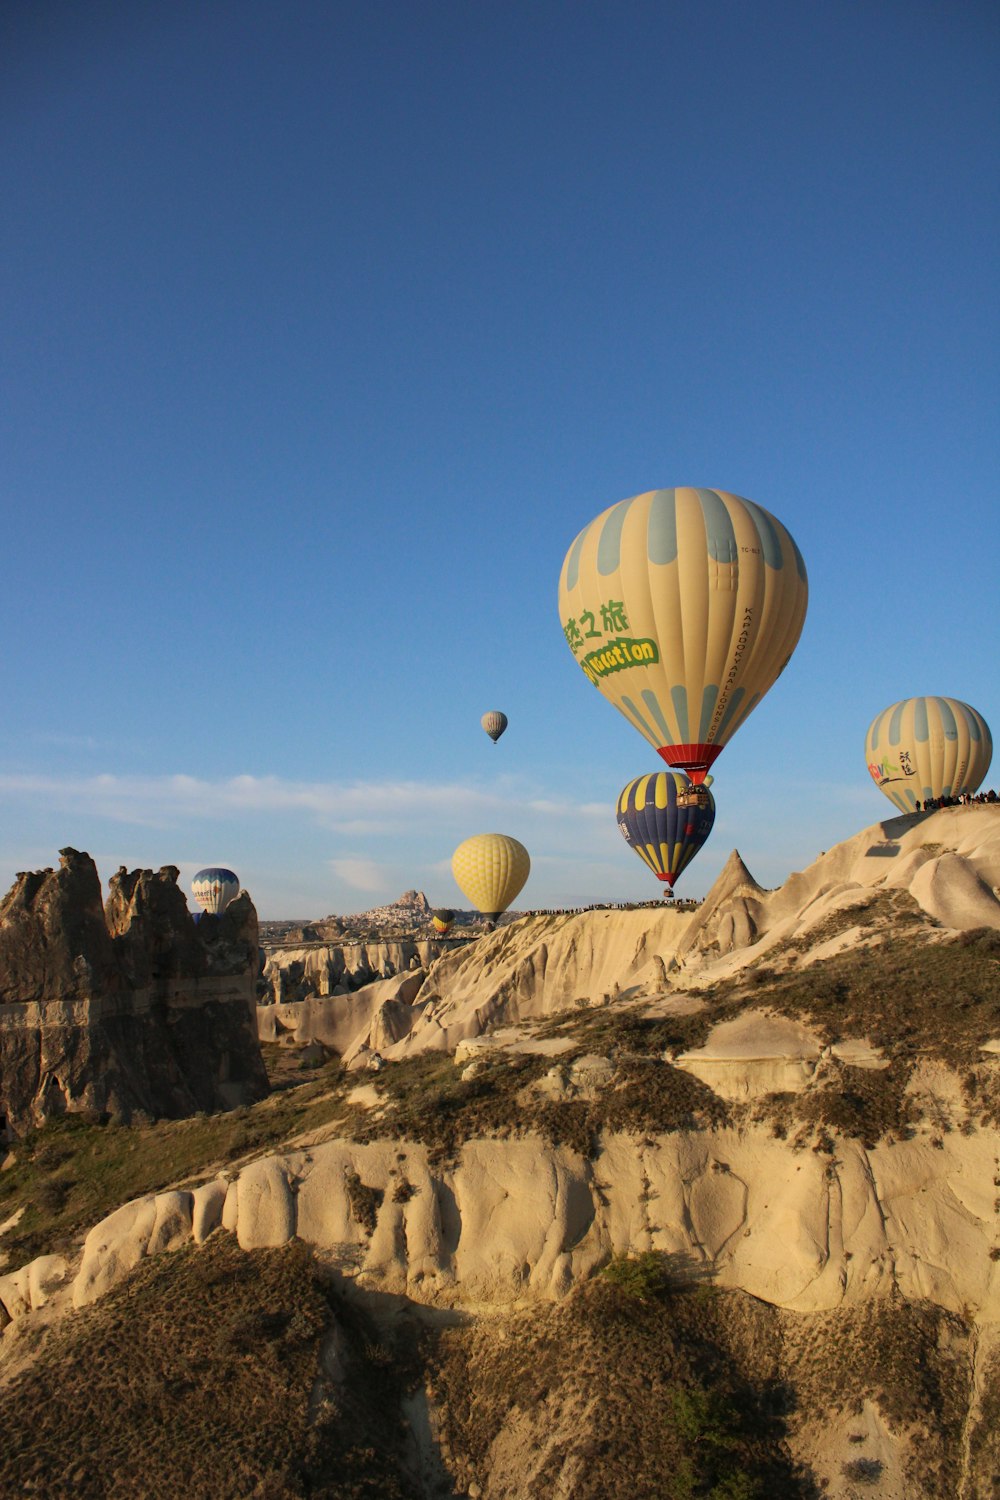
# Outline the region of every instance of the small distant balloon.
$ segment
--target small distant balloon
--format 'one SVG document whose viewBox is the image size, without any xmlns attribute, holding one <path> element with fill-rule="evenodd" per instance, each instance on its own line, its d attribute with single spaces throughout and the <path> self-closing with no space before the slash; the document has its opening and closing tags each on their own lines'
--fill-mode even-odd
<svg viewBox="0 0 1000 1500">
<path fill-rule="evenodd" d="M 786 666 L 802 631 L 809 588 L 803 559 L 790 533 L 777 518 L 752 501 L 719 489 L 679 487 L 645 492 L 606 509 L 580 532 L 566 554 L 559 583 L 560 618 L 565 639 L 585 676 L 655 749 L 668 765 L 698 783 Z"/>
<path fill-rule="evenodd" d="M 991 731 L 980 713 L 970 705 L 950 697 L 914 697 L 894 703 L 877 715 L 866 732 L 865 751 L 868 770 L 875 784 L 902 813 L 914 811 L 918 802 L 976 792 L 985 777 L 993 757 Z"/>
<path fill-rule="evenodd" d="M 477 835 L 465 840 L 454 852 L 452 859 L 452 872 L 458 886 L 476 909 L 495 922 L 523 888 L 530 872 L 530 858 L 526 849 L 519 841 L 507 835 L 493 833 Z"/>
<path fill-rule="evenodd" d="M 232 870 L 222 867 L 208 867 L 199 871 L 192 880 L 191 889 L 195 900 L 203 912 L 220 915 L 239 894 L 240 884 L 238 877 Z"/>
<path fill-rule="evenodd" d="M 696 786 L 681 772 L 661 772 L 644 775 L 629 782 L 618 797 L 617 821 L 624 838 L 652 872 L 671 889 L 706 841 L 714 825 L 715 805 L 711 792 L 703 786 Z"/>
<path fill-rule="evenodd" d="M 443 936 L 449 931 L 455 919 L 454 911 L 442 908 L 433 910 L 431 916 L 432 925 L 435 932 Z"/>
<path fill-rule="evenodd" d="M 481 726 L 495 744 L 509 726 L 507 716 L 501 711 L 489 711 L 482 716 Z"/>
</svg>

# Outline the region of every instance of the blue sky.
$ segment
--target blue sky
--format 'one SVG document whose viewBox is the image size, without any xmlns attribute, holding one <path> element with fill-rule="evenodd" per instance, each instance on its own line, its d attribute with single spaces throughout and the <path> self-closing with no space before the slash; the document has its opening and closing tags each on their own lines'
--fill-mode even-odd
<svg viewBox="0 0 1000 1500">
<path fill-rule="evenodd" d="M 997 7 L 946 3 L 479 3 L 46 3 L 8 5 L 0 19 L 0 274 L 2 278 L 0 884 L 72 844 L 93 852 L 105 877 L 119 865 L 231 863 L 268 917 L 356 911 L 418 885 L 437 903 L 459 903 L 449 856 L 462 837 L 494 829 L 522 838 L 534 860 L 521 905 L 655 896 L 659 887 L 618 835 L 612 806 L 623 783 L 658 763 L 643 739 L 588 685 L 565 645 L 555 605 L 559 567 L 576 532 L 609 503 L 649 488 L 698 483 L 746 494 L 781 517 L 810 568 L 810 612 L 793 662 L 716 764 L 717 827 L 677 890 L 701 895 L 735 845 L 765 885 L 892 810 L 865 772 L 863 734 L 877 710 L 911 693 L 944 693 L 973 703 L 997 729 L 998 387 Z M 496 706 L 511 720 L 495 748 L 478 719 Z"/>
</svg>

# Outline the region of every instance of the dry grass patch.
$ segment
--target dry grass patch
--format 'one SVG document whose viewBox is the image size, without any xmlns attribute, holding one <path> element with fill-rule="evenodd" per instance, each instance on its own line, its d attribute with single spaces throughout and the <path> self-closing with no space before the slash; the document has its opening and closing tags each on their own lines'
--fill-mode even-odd
<svg viewBox="0 0 1000 1500">
<path fill-rule="evenodd" d="M 866 1398 L 877 1406 L 891 1431 L 908 1442 L 911 1454 L 906 1492 L 914 1500 L 952 1500 L 960 1492 L 959 1477 L 962 1459 L 962 1435 L 971 1397 L 969 1329 L 961 1319 L 929 1303 L 911 1303 L 895 1298 L 879 1299 L 806 1318 L 783 1313 L 782 1364 L 795 1395 L 797 1414 L 823 1424 L 831 1413 L 860 1412 Z M 972 1469 L 983 1481 L 981 1489 L 974 1478 L 969 1493 L 986 1495 L 994 1492 L 981 1457 Z"/>
<path fill-rule="evenodd" d="M 490 1323 L 440 1333 L 429 1351 L 430 1383 L 458 1488 L 477 1483 L 486 1491 L 491 1473 L 496 1491 L 547 1500 L 553 1494 L 571 1494 L 575 1500 L 635 1500 L 636 1495 L 730 1500 L 803 1500 L 816 1494 L 808 1476 L 795 1471 L 783 1442 L 786 1393 L 779 1377 L 777 1322 L 772 1310 L 741 1297 L 756 1323 L 750 1358 L 725 1331 L 718 1313 L 724 1298 L 706 1289 L 671 1292 L 669 1258 L 660 1267 L 637 1266 L 635 1283 L 596 1278 L 557 1308 L 543 1307 L 506 1322 L 501 1338 Z"/>
<path fill-rule="evenodd" d="M 245 1253 L 228 1236 L 215 1236 L 207 1245 L 143 1263 L 126 1284 L 52 1334 L 28 1372 L 12 1378 L 0 1404 L 0 1494 L 74 1497 L 80 1500 L 171 1500 L 181 1494 L 223 1500 L 294 1500 L 302 1495 L 337 1500 L 411 1500 L 417 1493 L 402 1468 L 399 1399 L 409 1380 L 407 1361 L 397 1366 L 361 1313 L 325 1282 L 304 1246 Z M 322 1349 L 335 1340 L 341 1379 L 324 1374 Z"/>
<path fill-rule="evenodd" d="M 484 1067 L 465 1080 L 451 1058 L 440 1054 L 425 1054 L 387 1067 L 372 1079 L 386 1107 L 355 1125 L 354 1138 L 363 1142 L 383 1138 L 419 1140 L 428 1146 L 431 1161 L 456 1160 L 465 1141 L 477 1137 L 508 1138 L 534 1132 L 553 1145 L 564 1145 L 586 1156 L 595 1154 L 601 1131 L 664 1132 L 724 1123 L 728 1117 L 725 1104 L 697 1079 L 652 1055 L 623 1057 L 617 1064 L 615 1084 L 592 1100 L 553 1100 L 530 1089 L 554 1065 L 551 1058 L 501 1052 L 484 1059 Z M 576 1050 L 557 1059 L 560 1066 L 579 1054 Z M 634 1023 L 629 1017 L 623 1023 L 627 1031 Z"/>
</svg>

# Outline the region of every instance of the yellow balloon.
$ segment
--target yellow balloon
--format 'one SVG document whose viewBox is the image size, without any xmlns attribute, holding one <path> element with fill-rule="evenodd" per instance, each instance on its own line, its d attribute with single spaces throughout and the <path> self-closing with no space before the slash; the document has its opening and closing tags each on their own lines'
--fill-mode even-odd
<svg viewBox="0 0 1000 1500">
<path fill-rule="evenodd" d="M 559 612 L 567 641 L 585 675 L 657 750 L 667 764 L 698 782 L 786 665 L 803 627 L 808 595 L 806 568 L 795 542 L 781 522 L 757 504 L 722 490 L 678 488 L 650 491 L 612 505 L 579 533 L 566 555 L 560 579 Z"/>
<path fill-rule="evenodd" d="M 992 737 L 988 726 L 978 711 L 962 701 L 945 697 L 913 697 L 891 705 L 875 717 L 867 732 L 865 750 L 869 773 L 880 790 L 904 813 L 914 811 L 917 802 L 975 792 L 983 781 L 992 760 Z"/>
<path fill-rule="evenodd" d="M 530 871 L 530 859 L 527 851 L 519 841 L 506 835 L 491 833 L 472 836 L 457 847 L 452 857 L 452 873 L 463 894 L 482 913 L 495 922 L 523 888 Z"/>
</svg>

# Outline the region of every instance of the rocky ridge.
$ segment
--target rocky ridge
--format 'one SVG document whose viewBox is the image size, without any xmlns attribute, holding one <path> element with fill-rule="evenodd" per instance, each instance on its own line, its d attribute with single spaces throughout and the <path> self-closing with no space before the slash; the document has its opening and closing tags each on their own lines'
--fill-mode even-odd
<svg viewBox="0 0 1000 1500">
<path fill-rule="evenodd" d="M 960 1367 L 967 1439 L 945 1451 L 933 1473 L 921 1468 L 921 1433 L 904 1425 L 886 1393 L 856 1377 L 857 1419 L 842 1416 L 839 1385 L 788 1426 L 791 1449 L 844 1500 L 867 1475 L 884 1500 L 989 1494 L 992 1470 L 984 1427 L 1000 1350 L 1000 939 L 1000 814 L 976 806 L 893 820 L 862 831 L 772 892 L 763 891 L 735 853 L 698 912 L 604 912 L 525 919 L 418 969 L 338 995 L 260 1008 L 289 1047 L 317 1039 L 358 1067 L 374 1054 L 397 1063 L 331 1101 L 328 1124 L 192 1182 L 134 1199 L 95 1225 L 75 1254 L 43 1256 L 0 1278 L 5 1337 L 70 1307 L 90 1307 L 148 1257 L 228 1233 L 249 1253 L 306 1242 L 363 1290 L 508 1326 L 526 1304 L 562 1302 L 603 1268 L 656 1256 L 678 1283 L 752 1298 L 834 1341 L 855 1315 L 928 1308 Z M 551 1493 L 513 1463 L 472 1470 L 484 1496 Z M 947 976 L 963 975 L 953 1000 Z"/>
<path fill-rule="evenodd" d="M 256 912 L 245 892 L 219 917 L 205 916 L 196 924 L 177 884 L 177 867 L 119 872 L 111 879 L 105 907 L 96 866 L 89 855 L 65 848 L 59 869 L 20 874 L 0 906 L 0 1115 L 15 1134 L 54 1115 L 84 1110 L 128 1119 L 138 1111 L 153 1117 L 177 1117 L 202 1109 L 230 1108 L 262 1098 L 269 1089 L 253 1022 L 258 954 Z"/>
</svg>

